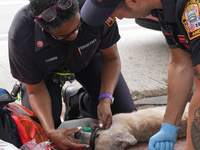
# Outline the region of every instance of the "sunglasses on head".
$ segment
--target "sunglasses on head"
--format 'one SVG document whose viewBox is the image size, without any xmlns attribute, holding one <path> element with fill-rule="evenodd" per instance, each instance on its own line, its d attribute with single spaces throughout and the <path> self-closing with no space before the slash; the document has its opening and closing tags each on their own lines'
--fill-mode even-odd
<svg viewBox="0 0 200 150">
<path fill-rule="evenodd" d="M 43 18 L 46 22 L 50 22 L 54 20 L 56 17 L 57 16 L 57 12 L 56 8 L 58 7 L 63 10 L 69 9 L 72 5 L 72 0 L 58 0 L 58 2 L 53 6 L 43 11 L 40 15 L 34 17 L 37 19 L 39 19 Z"/>
</svg>

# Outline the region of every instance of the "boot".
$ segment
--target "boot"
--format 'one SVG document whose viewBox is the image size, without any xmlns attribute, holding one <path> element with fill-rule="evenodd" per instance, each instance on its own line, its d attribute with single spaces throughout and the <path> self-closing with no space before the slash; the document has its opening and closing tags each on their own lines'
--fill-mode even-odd
<svg viewBox="0 0 200 150">
<path fill-rule="evenodd" d="M 82 88 L 78 88 L 72 85 L 72 84 L 68 86 L 64 89 L 63 90 L 63 99 L 66 106 L 66 111 L 64 117 L 64 121 L 75 119 L 79 119 L 82 118 L 81 114 L 79 110 L 79 93 L 85 90 Z"/>
</svg>

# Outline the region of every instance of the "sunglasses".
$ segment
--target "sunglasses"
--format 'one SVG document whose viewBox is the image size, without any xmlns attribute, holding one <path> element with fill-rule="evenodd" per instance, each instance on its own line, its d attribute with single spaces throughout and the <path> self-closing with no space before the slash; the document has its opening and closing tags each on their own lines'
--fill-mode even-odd
<svg viewBox="0 0 200 150">
<path fill-rule="evenodd" d="M 60 41 L 65 39 L 72 35 L 74 33 L 78 30 L 79 30 L 83 22 L 81 19 L 80 22 L 76 28 L 64 37 L 60 38 L 59 38 L 54 35 L 49 31 L 48 31 L 52 36 L 53 38 Z"/>
<path fill-rule="evenodd" d="M 43 11 L 40 15 L 34 17 L 37 19 L 39 19 L 43 18 L 46 22 L 50 22 L 54 20 L 55 19 L 57 15 L 57 11 L 56 8 L 58 7 L 63 10 L 69 9 L 72 5 L 72 0 L 59 0 L 55 5 Z"/>
</svg>

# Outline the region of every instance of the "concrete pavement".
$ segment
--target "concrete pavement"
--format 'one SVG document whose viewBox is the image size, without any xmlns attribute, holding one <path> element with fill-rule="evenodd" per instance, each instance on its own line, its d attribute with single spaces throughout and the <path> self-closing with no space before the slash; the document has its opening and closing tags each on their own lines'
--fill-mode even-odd
<svg viewBox="0 0 200 150">
<path fill-rule="evenodd" d="M 169 60 L 170 55 L 167 44 L 165 43 L 165 39 L 160 31 L 149 30 L 139 26 L 135 23 L 134 19 L 127 19 L 123 20 L 117 20 L 119 26 L 119 30 L 121 37 L 120 41 L 118 43 L 118 47 L 122 65 L 122 72 L 127 83 L 134 100 L 141 99 L 148 97 L 154 97 L 141 103 L 159 103 L 161 104 L 166 103 L 166 96 L 167 78 L 167 71 Z M 10 92 L 16 80 L 11 76 L 9 66 L 8 55 L 8 51 L 7 34 L 0 35 L 0 54 L 0 87 L 7 89 Z M 78 82 L 73 82 L 77 86 L 81 86 Z M 158 96 L 162 96 L 163 97 L 155 98 Z M 70 83 L 66 83 L 67 86 Z M 6 29 L 8 30 L 8 26 Z"/>
<path fill-rule="evenodd" d="M 121 20 L 117 20 L 119 27 L 119 31 L 121 38 L 118 44 L 118 48 L 121 59 L 122 71 L 124 77 L 132 94 L 134 99 L 140 99 L 146 97 L 161 96 L 167 94 L 167 76 L 168 66 L 170 58 L 170 53 L 164 37 L 161 32 L 162 31 L 157 31 L 148 29 L 141 27 L 136 24 L 134 19 L 125 19 Z M 79 86 L 79 84 L 75 82 L 76 85 Z"/>
<path fill-rule="evenodd" d="M 153 105 L 157 104 L 160 105 L 166 104 L 167 71 L 170 55 L 167 44 L 166 43 L 164 37 L 161 32 L 152 30 L 146 29 L 137 25 L 133 19 L 127 19 L 123 20 L 117 20 L 119 27 L 119 31 L 122 39 L 118 43 L 119 53 L 121 57 L 122 68 L 122 72 L 132 94 L 134 99 L 138 101 L 135 102 L 136 105 Z M 8 49 L 7 36 L 8 28 L 5 24 L 1 24 L 1 30 L 6 31 L 6 34 L 1 34 L 0 37 L 0 88 L 4 88 L 10 92 L 16 80 L 11 76 L 9 67 L 8 56 Z M 128 148 L 134 150 L 143 150 L 147 149 L 147 143 L 138 143 L 135 147 Z M 9 17 L 3 16 L 5 22 L 6 21 L 14 16 L 9 13 Z M 184 146 L 185 139 L 180 143 Z M 74 85 L 80 86 L 76 81 Z M 11 7 L 17 7 L 12 5 Z M 151 98 L 145 98 L 149 96 Z M 6 6 L 4 4 L 2 7 Z"/>
<path fill-rule="evenodd" d="M 141 93 L 145 91 L 152 91 L 152 94 L 149 96 L 165 95 L 166 93 L 167 70 L 170 56 L 168 49 L 163 36 L 161 32 L 152 30 L 146 29 L 135 24 L 134 19 L 127 19 L 123 20 L 118 20 L 119 27 L 119 31 L 121 36 L 121 38 L 118 44 L 119 53 L 121 57 L 122 68 L 122 72 L 131 92 L 133 92 L 133 95 L 138 95 L 137 92 Z M 0 35 L 0 48 L 1 46 L 0 53 L 1 51 L 0 60 L 0 68 L 1 72 L 0 79 L 0 86 L 10 91 L 15 81 L 10 74 L 8 58 L 8 53 L 7 34 L 3 34 L 5 35 Z M 146 97 L 145 96 L 144 92 L 142 97 Z M 154 92 L 158 90 L 160 92 Z"/>
<path fill-rule="evenodd" d="M 0 51 L 0 87 L 5 89 L 9 91 L 10 93 L 11 91 L 13 86 L 16 81 L 11 75 L 9 67 L 8 54 L 8 45 L 6 40 L 4 41 L 0 41 L 0 48 L 1 46 Z"/>
<path fill-rule="evenodd" d="M 145 143 L 137 143 L 135 146 L 131 146 L 126 149 L 127 150 L 148 150 L 148 142 L 143 142 Z M 174 150 L 183 150 L 185 145 L 185 140 L 187 139 L 183 138 L 180 138 L 182 139 L 178 139 L 174 147 Z"/>
</svg>

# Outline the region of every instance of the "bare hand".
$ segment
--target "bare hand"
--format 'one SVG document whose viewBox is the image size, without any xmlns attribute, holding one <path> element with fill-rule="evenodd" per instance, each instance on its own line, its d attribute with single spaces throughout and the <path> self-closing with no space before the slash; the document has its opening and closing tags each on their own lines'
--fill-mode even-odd
<svg viewBox="0 0 200 150">
<path fill-rule="evenodd" d="M 74 133 L 75 133 L 81 130 L 82 129 L 73 128 L 71 129 L 59 129 L 50 131 L 48 135 L 49 139 L 52 140 L 55 145 L 64 150 L 70 149 L 73 148 L 78 149 L 83 148 L 87 146 L 87 144 L 78 144 L 77 141 L 73 141 L 73 142 L 69 140 L 68 135 Z"/>
<path fill-rule="evenodd" d="M 105 98 L 101 100 L 99 104 L 97 109 L 98 121 L 98 126 L 102 129 L 106 129 L 110 128 L 110 126 L 112 122 L 112 114 L 110 106 L 111 102 L 109 98 Z M 104 126 L 99 125 L 101 124 Z"/>
</svg>

